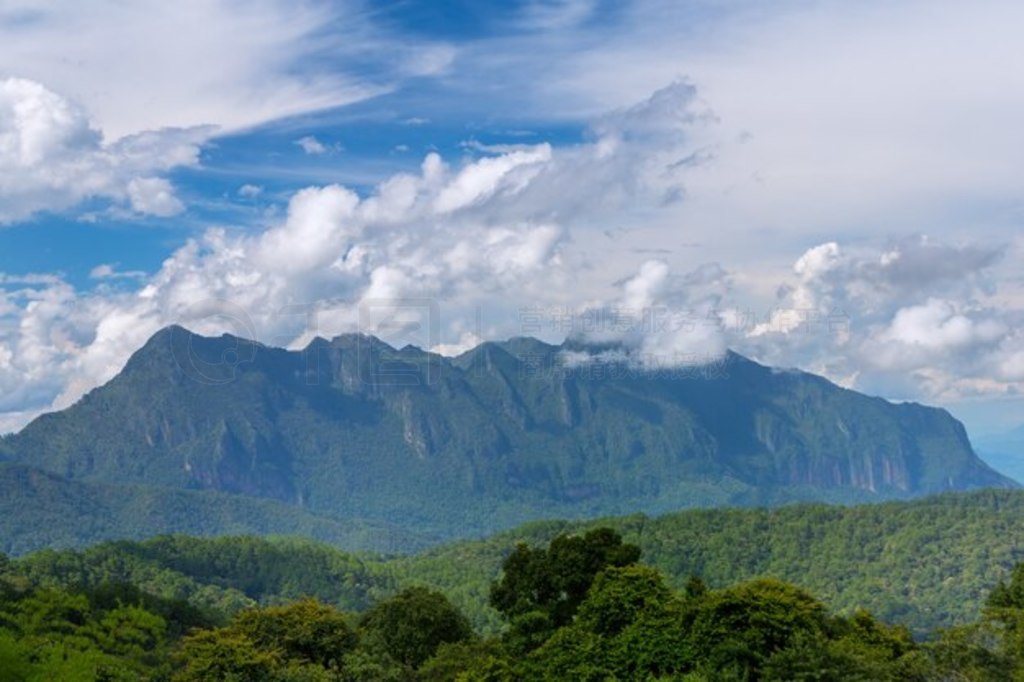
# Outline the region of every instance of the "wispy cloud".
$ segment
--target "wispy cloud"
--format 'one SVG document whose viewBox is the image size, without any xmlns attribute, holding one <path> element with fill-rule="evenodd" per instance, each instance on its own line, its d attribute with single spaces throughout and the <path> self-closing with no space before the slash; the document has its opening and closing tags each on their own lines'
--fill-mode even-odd
<svg viewBox="0 0 1024 682">
<path fill-rule="evenodd" d="M 172 3 L 144 0 L 130 4 L 107 0 L 84 4 L 63 0 L 0 8 L 0 18 L 31 11 L 31 21 L 0 21 L 0 44 L 4 44 L 4 72 L 33 79 L 78 101 L 92 113 L 99 128 L 112 138 L 165 127 L 216 126 L 232 132 L 283 117 L 356 102 L 392 89 L 404 79 L 442 73 L 454 57 L 454 48 L 441 42 L 409 38 L 394 40 L 359 2 L 256 0 L 243 6 L 229 0 L 194 3 Z"/>
<path fill-rule="evenodd" d="M 258 197 L 262 194 L 264 189 L 262 186 L 251 184 L 244 184 L 238 188 L 237 192 L 238 196 L 248 199 L 254 199 Z"/>
<path fill-rule="evenodd" d="M 295 141 L 295 144 L 301 148 L 306 154 L 315 155 L 321 155 L 327 153 L 327 147 L 313 136 L 305 136 Z"/>
<path fill-rule="evenodd" d="M 117 264 L 100 264 L 92 269 L 89 274 L 90 278 L 96 280 L 116 280 L 120 279 L 133 280 L 142 280 L 147 277 L 147 273 L 143 271 L 123 271 L 117 269 Z"/>
<path fill-rule="evenodd" d="M 313 156 L 334 155 L 344 151 L 343 145 L 339 143 L 325 143 L 313 135 L 308 135 L 295 140 L 294 144 L 300 147 L 305 154 Z"/>
</svg>

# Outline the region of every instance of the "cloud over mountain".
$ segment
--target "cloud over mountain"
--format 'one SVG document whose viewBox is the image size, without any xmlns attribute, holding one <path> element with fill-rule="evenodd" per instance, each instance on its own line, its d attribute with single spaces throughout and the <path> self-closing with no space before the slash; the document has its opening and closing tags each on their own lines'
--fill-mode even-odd
<svg viewBox="0 0 1024 682">
<path fill-rule="evenodd" d="M 212 128 L 169 129 L 132 135 L 110 142 L 104 139 L 102 132 L 92 127 L 88 114 L 79 106 L 36 82 L 17 78 L 0 79 L 0 223 L 9 223 L 43 210 L 58 211 L 90 198 L 104 198 L 142 214 L 166 217 L 185 210 L 168 181 L 155 175 L 177 167 L 197 165 L 199 158 L 200 144 L 211 136 Z"/>
</svg>

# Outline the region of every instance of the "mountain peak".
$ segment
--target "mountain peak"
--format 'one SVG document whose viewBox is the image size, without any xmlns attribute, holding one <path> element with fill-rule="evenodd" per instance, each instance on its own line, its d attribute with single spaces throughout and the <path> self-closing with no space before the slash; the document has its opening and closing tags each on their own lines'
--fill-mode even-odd
<svg viewBox="0 0 1024 682">
<path fill-rule="evenodd" d="M 540 356 L 552 354 L 558 352 L 562 346 L 549 344 L 534 337 L 524 336 L 513 337 L 501 342 L 496 342 L 496 344 L 514 357 L 520 358 L 530 356 Z"/>
<path fill-rule="evenodd" d="M 385 350 L 395 351 L 396 349 L 378 337 L 373 335 L 360 332 L 347 332 L 335 336 L 330 340 L 330 344 L 335 347 L 344 348 L 360 347 L 361 348 L 373 348 Z"/>
</svg>

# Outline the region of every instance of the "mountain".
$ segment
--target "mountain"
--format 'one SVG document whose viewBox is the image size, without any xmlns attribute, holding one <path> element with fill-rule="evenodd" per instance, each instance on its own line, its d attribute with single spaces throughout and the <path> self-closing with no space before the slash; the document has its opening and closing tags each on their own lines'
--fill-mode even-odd
<svg viewBox="0 0 1024 682">
<path fill-rule="evenodd" d="M 410 346 L 398 350 L 373 337 L 354 334 L 315 340 L 302 351 L 286 351 L 228 335 L 210 339 L 170 326 L 134 354 L 119 375 L 66 410 L 42 416 L 0 444 L 3 458 L 81 482 L 213 491 L 276 500 L 322 516 L 392 523 L 412 530 L 454 537 L 481 533 L 536 518 L 590 516 L 726 504 L 772 504 L 795 500 L 868 501 L 984 487 L 1015 487 L 976 457 L 962 426 L 945 411 L 914 404 L 894 404 L 846 390 L 808 373 L 770 369 L 733 353 L 716 364 L 675 371 L 642 371 L 618 362 L 574 364 L 565 360 L 585 349 L 573 344 L 554 346 L 529 338 L 484 344 L 452 360 Z"/>
</svg>

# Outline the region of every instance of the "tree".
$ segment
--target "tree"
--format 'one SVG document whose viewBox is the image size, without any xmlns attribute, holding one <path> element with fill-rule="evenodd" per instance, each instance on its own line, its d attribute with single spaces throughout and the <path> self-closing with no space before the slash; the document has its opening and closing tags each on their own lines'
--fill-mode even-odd
<svg viewBox="0 0 1024 682">
<path fill-rule="evenodd" d="M 663 576 L 655 569 L 645 566 L 632 565 L 623 567 L 610 567 L 598 574 L 572 623 L 559 629 L 529 657 L 529 662 L 538 670 L 553 679 L 603 680 L 610 679 L 646 679 L 675 671 L 671 662 L 679 642 L 679 630 L 671 621 L 672 606 L 675 601 L 673 594 L 665 585 Z"/>
<path fill-rule="evenodd" d="M 502 663 L 504 654 L 497 640 L 484 640 L 482 641 L 447 643 L 441 644 L 434 655 L 419 668 L 417 678 L 423 682 L 446 682 L 468 676 L 472 673 L 483 673 Z"/>
<path fill-rule="evenodd" d="M 329 671 L 339 670 L 345 657 L 355 649 L 359 640 L 340 612 L 313 599 L 307 599 L 287 605 L 249 609 L 238 614 L 227 627 L 200 631 L 186 638 L 177 657 L 185 663 L 184 670 L 175 678 L 179 682 L 219 679 L 237 680 L 247 682 L 316 680 L 327 679 Z"/>
<path fill-rule="evenodd" d="M 1024 678 L 1024 562 L 1017 564 L 1012 571 L 1009 582 L 1001 581 L 992 591 L 987 599 L 984 611 L 985 620 L 998 625 L 1001 629 L 999 652 L 1020 675 Z"/>
<path fill-rule="evenodd" d="M 30 649 L 8 632 L 0 628 L 0 668 L 8 680 L 12 682 L 21 682 L 33 678 L 33 667 L 30 662 Z"/>
<path fill-rule="evenodd" d="M 442 643 L 466 642 L 473 638 L 473 631 L 466 617 L 454 607 L 444 595 L 423 587 L 408 588 L 391 598 L 379 602 L 368 610 L 362 619 L 360 626 L 370 645 L 379 645 L 396 661 L 415 669 L 434 654 Z"/>
<path fill-rule="evenodd" d="M 823 605 L 808 593 L 792 585 L 773 579 L 759 579 L 718 591 L 711 592 L 694 605 L 692 614 L 687 618 L 689 629 L 688 639 L 696 660 L 707 663 L 715 670 L 737 670 L 748 679 L 758 679 L 760 669 L 771 656 L 797 642 L 818 641 L 824 634 L 826 626 L 826 613 Z"/>
<path fill-rule="evenodd" d="M 599 528 L 580 536 L 561 535 L 552 540 L 548 548 L 533 548 L 521 543 L 504 562 L 502 578 L 491 585 L 490 604 L 509 619 L 534 611 L 545 613 L 555 628 L 569 623 L 596 577 L 605 568 L 626 566 L 636 562 L 641 554 L 638 546 L 623 543 L 618 532 L 608 528 Z"/>
<path fill-rule="evenodd" d="M 645 566 L 633 565 L 625 567 L 611 567 L 598 574 L 578 612 L 576 624 L 592 633 L 603 636 L 616 636 L 643 614 L 662 610 L 672 598 L 672 594 L 665 584 L 663 576 L 655 569 Z"/>
<path fill-rule="evenodd" d="M 989 620 L 968 625 L 951 628 L 941 632 L 939 638 L 927 646 L 938 673 L 934 679 L 967 680 L 975 682 L 997 682 L 1003 680 L 1013 679 L 1014 662 L 1011 656 L 1007 655 L 1001 645 L 1004 632 L 1003 628 Z"/>
<path fill-rule="evenodd" d="M 1024 561 L 1015 565 L 1011 573 L 1009 582 L 1002 581 L 994 587 L 986 601 L 986 607 L 998 618 L 1002 609 L 1018 611 L 1024 609 Z"/>
<path fill-rule="evenodd" d="M 357 646 L 358 638 L 341 613 L 331 606 L 323 605 L 311 597 L 288 605 L 252 609 L 238 613 L 231 626 L 233 630 L 246 636 L 258 647 L 265 650 L 280 650 L 285 659 L 303 663 L 312 663 L 325 667 L 339 664 L 343 657 Z"/>
<path fill-rule="evenodd" d="M 696 575 L 691 575 L 687 580 L 684 587 L 684 592 L 689 598 L 696 599 L 702 598 L 708 593 L 709 589 L 707 585 L 701 577 Z"/>
<path fill-rule="evenodd" d="M 177 657 L 185 666 L 174 678 L 175 682 L 204 682 L 210 680 L 235 680 L 239 682 L 272 682 L 275 672 L 282 667 L 282 658 L 279 650 L 267 650 L 259 647 L 245 635 L 229 628 L 221 628 L 213 630 L 202 630 L 188 637 L 183 642 Z"/>
</svg>

